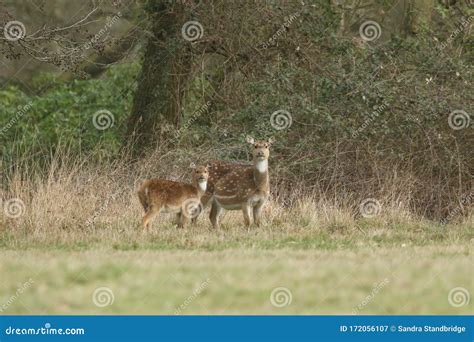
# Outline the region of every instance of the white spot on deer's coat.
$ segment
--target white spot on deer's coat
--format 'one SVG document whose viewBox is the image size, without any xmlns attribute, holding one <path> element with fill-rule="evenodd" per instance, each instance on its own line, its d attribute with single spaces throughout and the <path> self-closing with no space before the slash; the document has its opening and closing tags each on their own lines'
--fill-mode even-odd
<svg viewBox="0 0 474 342">
<path fill-rule="evenodd" d="M 222 195 L 218 195 L 216 194 L 213 196 L 217 199 L 227 199 L 234 198 L 238 195 L 233 194 L 235 195 L 228 195 L 230 196 Z"/>
</svg>

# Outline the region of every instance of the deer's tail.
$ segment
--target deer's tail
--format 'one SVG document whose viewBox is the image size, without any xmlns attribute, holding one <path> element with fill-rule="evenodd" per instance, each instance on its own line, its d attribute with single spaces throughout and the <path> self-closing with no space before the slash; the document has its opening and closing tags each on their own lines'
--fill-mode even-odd
<svg viewBox="0 0 474 342">
<path fill-rule="evenodd" d="M 148 180 L 144 180 L 141 185 L 137 193 L 140 201 L 145 211 L 146 213 L 150 207 L 149 192 L 149 182 Z"/>
</svg>

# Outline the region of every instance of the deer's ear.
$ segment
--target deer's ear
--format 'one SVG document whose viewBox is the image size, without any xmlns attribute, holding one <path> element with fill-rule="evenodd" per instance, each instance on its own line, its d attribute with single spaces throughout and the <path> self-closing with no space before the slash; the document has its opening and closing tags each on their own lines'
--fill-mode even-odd
<svg viewBox="0 0 474 342">
<path fill-rule="evenodd" d="M 249 136 L 246 137 L 246 142 L 253 145 L 255 142 L 254 138 L 253 138 Z"/>
<path fill-rule="evenodd" d="M 269 140 L 268 138 L 268 144 L 271 145 L 275 142 L 275 139 L 274 138 L 270 138 Z"/>
<path fill-rule="evenodd" d="M 196 166 L 194 162 L 191 162 L 189 166 L 191 169 L 196 169 Z"/>
<path fill-rule="evenodd" d="M 207 171 L 208 170 L 211 168 L 211 164 L 209 162 L 208 165 L 207 163 L 205 167 Z"/>
</svg>

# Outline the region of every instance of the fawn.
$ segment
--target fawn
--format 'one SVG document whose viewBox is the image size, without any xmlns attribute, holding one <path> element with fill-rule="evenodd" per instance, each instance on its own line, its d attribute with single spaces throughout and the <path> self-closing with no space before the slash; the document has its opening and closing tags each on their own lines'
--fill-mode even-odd
<svg viewBox="0 0 474 342">
<path fill-rule="evenodd" d="M 250 226 L 250 210 L 253 209 L 253 216 L 255 224 L 259 227 L 260 223 L 261 210 L 269 195 L 270 189 L 268 167 L 269 149 L 274 140 L 263 141 L 256 141 L 252 138 L 247 138 L 247 142 L 253 146 L 253 167 L 244 166 L 236 167 L 230 172 L 221 177 L 214 185 L 210 218 L 212 224 L 214 228 L 219 228 L 219 217 L 223 209 L 230 210 L 242 210 L 246 227 Z"/>
<path fill-rule="evenodd" d="M 200 201 L 201 197 L 206 191 L 209 174 L 207 166 L 199 166 L 197 167 L 192 164 L 193 172 L 193 185 L 174 181 L 159 179 L 155 179 L 145 180 L 140 187 L 138 194 L 139 199 L 144 209 L 145 213 L 142 220 L 143 227 L 147 229 L 151 219 L 161 211 L 175 213 L 177 214 L 177 223 L 180 228 L 184 227 L 189 219 L 198 215 L 202 207 Z"/>
</svg>

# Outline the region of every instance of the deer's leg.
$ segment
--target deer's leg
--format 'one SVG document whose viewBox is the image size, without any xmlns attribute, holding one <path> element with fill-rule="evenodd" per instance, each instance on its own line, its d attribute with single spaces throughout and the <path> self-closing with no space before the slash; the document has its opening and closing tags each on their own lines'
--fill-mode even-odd
<svg viewBox="0 0 474 342">
<path fill-rule="evenodd" d="M 196 224 L 197 220 L 201 213 L 199 213 L 195 216 L 194 216 L 191 218 L 191 222 L 193 225 Z"/>
<path fill-rule="evenodd" d="M 149 226 L 151 219 L 157 215 L 160 209 L 159 208 L 157 209 L 154 207 L 149 207 L 142 219 L 142 224 L 145 230 L 146 230 L 150 227 Z"/>
<path fill-rule="evenodd" d="M 213 200 L 210 215 L 210 220 L 212 225 L 214 229 L 218 229 L 219 227 L 219 217 L 223 210 L 221 206 L 214 201 Z"/>
<path fill-rule="evenodd" d="M 207 206 L 211 197 L 211 196 L 206 193 L 200 199 L 202 206 L 203 210 L 201 211 L 205 211 L 204 210 Z M 192 224 L 196 224 L 198 218 L 201 214 L 201 212 L 199 212 L 195 217 L 191 218 L 191 220 Z"/>
<path fill-rule="evenodd" d="M 188 217 L 185 215 L 184 215 L 182 211 L 178 214 L 178 228 L 184 228 L 186 225 L 188 221 Z"/>
<path fill-rule="evenodd" d="M 260 226 L 261 220 L 261 213 L 264 203 L 264 201 L 259 201 L 253 208 L 253 215 L 254 221 L 257 226 Z"/>
<path fill-rule="evenodd" d="M 245 224 L 248 228 L 250 225 L 250 207 L 248 203 L 246 203 L 242 205 L 242 208 L 244 219 Z"/>
</svg>

